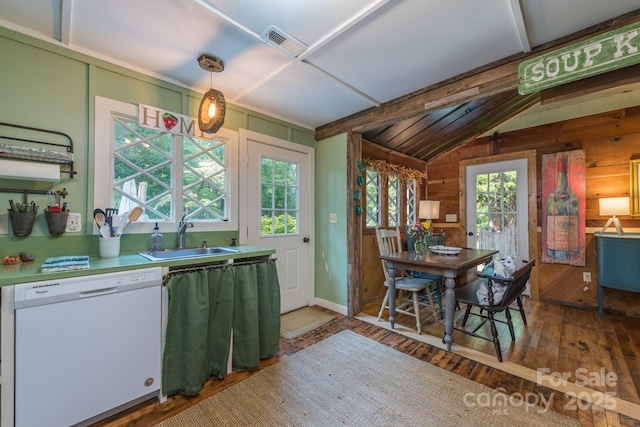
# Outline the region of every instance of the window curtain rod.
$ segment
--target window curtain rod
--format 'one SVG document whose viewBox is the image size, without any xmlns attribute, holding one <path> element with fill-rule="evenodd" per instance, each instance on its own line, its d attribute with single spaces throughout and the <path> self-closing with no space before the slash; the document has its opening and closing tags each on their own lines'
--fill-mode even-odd
<svg viewBox="0 0 640 427">
<path fill-rule="evenodd" d="M 251 258 L 240 261 L 228 260 L 213 264 L 200 265 L 196 266 L 172 269 L 169 270 L 168 274 L 164 277 L 163 284 L 166 284 L 170 277 L 176 274 L 215 269 L 230 267 L 240 266 L 271 262 L 275 262 L 277 258 L 274 254 L 267 257 Z"/>
</svg>

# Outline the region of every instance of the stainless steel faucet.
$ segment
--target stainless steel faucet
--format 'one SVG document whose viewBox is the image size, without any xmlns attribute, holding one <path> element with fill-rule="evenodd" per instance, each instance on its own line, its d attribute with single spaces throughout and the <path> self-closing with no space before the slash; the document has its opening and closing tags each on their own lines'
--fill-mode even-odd
<svg viewBox="0 0 640 427">
<path fill-rule="evenodd" d="M 178 248 L 180 249 L 184 248 L 185 238 L 186 229 L 194 227 L 194 223 L 185 220 L 186 215 L 183 215 L 183 216 L 179 223 L 178 234 Z"/>
</svg>

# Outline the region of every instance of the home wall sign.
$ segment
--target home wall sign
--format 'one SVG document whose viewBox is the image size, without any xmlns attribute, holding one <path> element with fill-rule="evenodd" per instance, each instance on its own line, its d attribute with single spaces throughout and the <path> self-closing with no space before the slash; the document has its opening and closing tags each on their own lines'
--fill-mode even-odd
<svg viewBox="0 0 640 427">
<path fill-rule="evenodd" d="M 200 139 L 215 140 L 215 134 L 205 133 L 199 130 L 197 118 L 192 117 L 164 110 L 151 106 L 139 104 L 138 113 L 138 122 L 140 126 L 174 134 L 192 136 Z"/>
<path fill-rule="evenodd" d="M 528 94 L 559 85 L 628 66 L 640 63 L 640 22 L 635 23 L 606 33 L 567 47 L 559 49 L 538 57 L 523 62 L 518 66 L 519 85 L 518 90 L 521 95 Z"/>
</svg>

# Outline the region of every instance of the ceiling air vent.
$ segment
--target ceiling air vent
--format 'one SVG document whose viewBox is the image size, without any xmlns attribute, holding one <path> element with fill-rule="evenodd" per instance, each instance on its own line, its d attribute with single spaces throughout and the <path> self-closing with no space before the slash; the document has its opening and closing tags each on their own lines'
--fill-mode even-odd
<svg viewBox="0 0 640 427">
<path fill-rule="evenodd" d="M 262 33 L 261 38 L 270 44 L 283 51 L 292 57 L 296 58 L 306 50 L 307 46 L 274 26 L 271 26 Z"/>
</svg>

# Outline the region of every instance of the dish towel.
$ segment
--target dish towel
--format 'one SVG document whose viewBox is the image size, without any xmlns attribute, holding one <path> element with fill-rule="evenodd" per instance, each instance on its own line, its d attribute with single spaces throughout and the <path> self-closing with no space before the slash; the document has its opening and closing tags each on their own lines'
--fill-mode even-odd
<svg viewBox="0 0 640 427">
<path fill-rule="evenodd" d="M 89 256 L 63 256 L 59 257 L 47 258 L 41 268 L 41 272 L 53 272 L 75 270 L 80 270 L 89 269 Z"/>
</svg>

